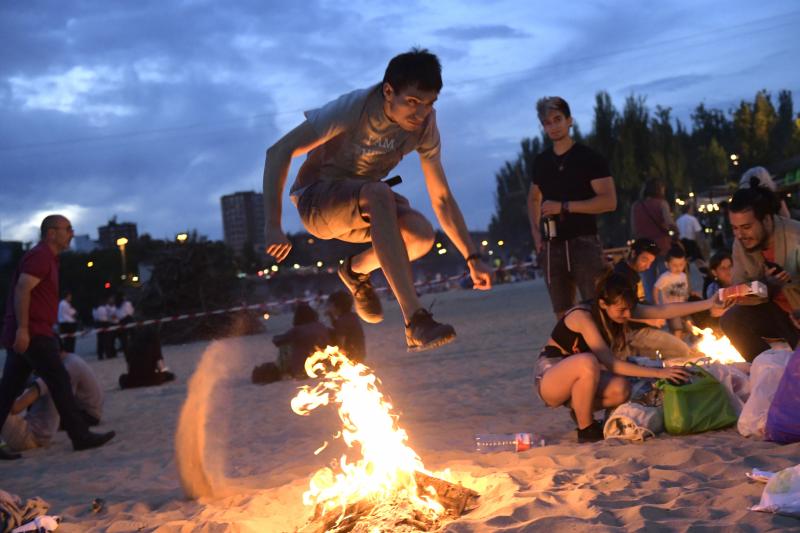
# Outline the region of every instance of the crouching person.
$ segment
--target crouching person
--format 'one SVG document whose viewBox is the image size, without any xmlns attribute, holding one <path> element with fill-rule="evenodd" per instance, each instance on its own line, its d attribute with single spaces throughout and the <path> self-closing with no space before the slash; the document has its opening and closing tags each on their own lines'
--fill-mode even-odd
<svg viewBox="0 0 800 533">
<path fill-rule="evenodd" d="M 48 446 L 59 427 L 60 417 L 46 384 L 41 378 L 36 378 L 13 403 L 10 414 L 2 427 L 2 437 L 10 449 L 17 452 L 35 448 Z M 104 395 L 97 378 L 89 365 L 81 358 L 75 354 L 62 350 L 60 355 L 68 376 L 79 414 L 90 427 L 100 423 L 103 409 Z"/>
<path fill-rule="evenodd" d="M 721 314 L 722 308 L 716 305 L 713 298 L 696 302 L 676 303 L 656 306 L 640 304 L 627 276 L 610 271 L 599 279 L 596 286 L 596 299 L 592 302 L 572 307 L 556 324 L 536 363 L 535 384 L 540 397 L 548 407 L 569 406 L 576 420 L 578 443 L 603 440 L 603 422 L 593 418 L 594 410 L 615 407 L 627 401 L 630 395 L 630 386 L 627 377 L 662 378 L 680 382 L 688 379 L 688 372 L 680 367 L 652 368 L 642 367 L 628 362 L 618 357 L 624 350 L 627 343 L 626 336 L 628 322 L 632 317 L 646 319 L 671 318 L 711 309 L 713 314 Z"/>
</svg>

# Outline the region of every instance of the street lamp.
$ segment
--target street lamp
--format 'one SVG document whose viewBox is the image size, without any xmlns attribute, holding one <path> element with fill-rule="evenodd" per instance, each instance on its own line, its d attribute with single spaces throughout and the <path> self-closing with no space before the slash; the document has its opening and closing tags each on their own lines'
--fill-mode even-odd
<svg viewBox="0 0 800 533">
<path fill-rule="evenodd" d="M 128 243 L 128 239 L 125 237 L 121 237 L 116 240 L 116 243 L 120 250 L 121 256 L 122 268 L 122 272 L 121 279 L 125 280 L 127 275 L 126 266 L 126 244 Z"/>
<path fill-rule="evenodd" d="M 176 235 L 176 241 L 182 244 L 186 242 L 188 239 L 188 234 L 184 232 L 185 233 L 180 233 Z"/>
</svg>

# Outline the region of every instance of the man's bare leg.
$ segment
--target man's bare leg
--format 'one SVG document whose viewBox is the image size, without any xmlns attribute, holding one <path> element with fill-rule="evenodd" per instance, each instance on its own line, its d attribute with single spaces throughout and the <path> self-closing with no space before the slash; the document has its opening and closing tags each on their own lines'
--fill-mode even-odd
<svg viewBox="0 0 800 533">
<path fill-rule="evenodd" d="M 434 240 L 434 231 L 429 222 L 419 214 L 414 212 L 401 215 L 398 219 L 401 237 L 405 245 L 409 261 L 413 261 L 427 254 L 433 246 Z M 382 267 L 375 251 L 372 247 L 354 256 L 353 255 L 351 268 L 358 273 L 369 273 Z"/>
<path fill-rule="evenodd" d="M 382 183 L 368 183 L 361 188 L 361 209 L 370 219 L 373 248 L 356 256 L 351 267 L 354 271 L 365 273 L 375 269 L 375 260 L 382 270 L 399 304 L 407 324 L 414 312 L 422 307 L 413 284 L 411 265 L 409 259 L 409 251 L 402 236 L 393 193 L 388 186 Z M 416 243 L 412 248 L 412 252 L 418 252 Z"/>
</svg>

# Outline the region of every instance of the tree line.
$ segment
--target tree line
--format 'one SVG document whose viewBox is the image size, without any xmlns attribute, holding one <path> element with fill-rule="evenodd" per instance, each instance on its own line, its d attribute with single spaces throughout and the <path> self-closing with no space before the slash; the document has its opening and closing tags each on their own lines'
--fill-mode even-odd
<svg viewBox="0 0 800 533">
<path fill-rule="evenodd" d="M 666 183 L 670 197 L 717 187 L 734 187 L 743 171 L 755 165 L 769 167 L 800 153 L 800 116 L 795 115 L 791 91 L 783 90 L 778 93 L 776 104 L 768 91 L 762 89 L 751 102 L 742 100 L 738 106 L 726 111 L 707 107 L 702 103 L 695 107 L 688 126 L 672 116 L 672 109 L 658 105 L 651 111 L 642 95 L 631 95 L 626 98 L 622 110 L 616 108 L 607 92 L 602 91 L 596 94 L 592 130 L 584 136 L 576 124 L 573 128 L 573 139 L 586 144 L 607 158 L 617 189 L 618 205 L 616 211 L 599 217 L 600 237 L 606 246 L 623 246 L 630 235 L 629 213 L 631 204 L 639 197 L 641 186 L 649 178 L 659 178 Z M 516 159 L 506 162 L 496 173 L 496 211 L 488 228 L 493 239 L 504 239 L 515 253 L 525 256 L 532 250 L 532 239 L 527 213 L 526 199 L 532 180 L 533 161 L 538 154 L 552 145 L 543 132 L 539 137 L 523 139 Z"/>
</svg>

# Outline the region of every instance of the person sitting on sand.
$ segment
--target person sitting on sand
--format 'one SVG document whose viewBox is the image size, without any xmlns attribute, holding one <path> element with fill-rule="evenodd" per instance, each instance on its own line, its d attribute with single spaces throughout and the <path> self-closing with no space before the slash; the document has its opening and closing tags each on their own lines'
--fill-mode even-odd
<svg viewBox="0 0 800 533">
<path fill-rule="evenodd" d="M 662 378 L 674 381 L 686 381 L 690 375 L 681 367 L 648 368 L 624 361 L 616 356 L 625 348 L 628 321 L 632 318 L 671 318 L 710 309 L 713 314 L 721 314 L 723 304 L 716 304 L 714 298 L 700 301 L 660 305 L 640 305 L 628 276 L 611 271 L 603 275 L 596 284 L 596 298 L 593 302 L 581 304 L 569 310 L 556 324 L 536 363 L 535 383 L 539 396 L 547 406 L 556 407 L 563 405 L 571 407 L 577 426 L 578 443 L 603 440 L 603 423 L 593 419 L 593 412 L 598 409 L 615 407 L 627 401 L 630 394 L 630 383 L 625 377 Z"/>
<path fill-rule="evenodd" d="M 146 328 L 140 328 L 135 331 L 129 350 L 126 354 L 126 360 L 129 371 L 119 376 L 119 384 L 121 389 L 161 385 L 175 380 L 175 376 L 166 366 L 162 353 L 160 335 L 155 328 L 150 327 Z"/>
<path fill-rule="evenodd" d="M 362 326 L 353 310 L 353 298 L 349 292 L 342 290 L 334 292 L 329 296 L 326 309 L 326 313 L 330 319 L 331 327 L 332 342 L 342 350 L 352 361 L 363 362 L 366 356 L 364 331 Z"/>
<path fill-rule="evenodd" d="M 44 381 L 37 377 L 27 389 L 15 400 L 9 416 L 2 427 L 2 436 L 11 450 L 18 451 L 48 446 L 59 427 L 60 417 L 48 388 Z M 79 414 L 89 426 L 99 425 L 103 410 L 104 396 L 103 391 L 96 376 L 89 365 L 79 356 L 62 349 L 60 355 L 67 372 Z"/>
<path fill-rule="evenodd" d="M 319 321 L 318 313 L 307 303 L 301 302 L 296 307 L 293 319 L 293 327 L 284 333 L 274 336 L 272 342 L 280 349 L 279 360 L 279 366 L 281 370 L 295 377 L 305 377 L 304 364 L 306 359 L 318 349 L 324 349 L 331 341 L 331 331 Z"/>
</svg>

